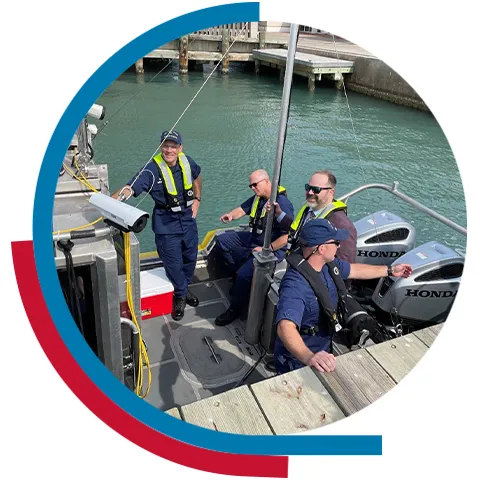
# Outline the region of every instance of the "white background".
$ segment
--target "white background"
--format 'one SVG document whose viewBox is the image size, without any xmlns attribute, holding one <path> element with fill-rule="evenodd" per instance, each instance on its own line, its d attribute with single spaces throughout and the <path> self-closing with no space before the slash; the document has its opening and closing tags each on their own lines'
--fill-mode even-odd
<svg viewBox="0 0 480 480">
<path fill-rule="evenodd" d="M 2 449 L 0 471 L 2 478 L 21 478 L 33 475 L 57 479 L 133 477 L 139 475 L 156 478 L 179 474 L 203 479 L 211 475 L 173 464 L 144 451 L 105 426 L 66 387 L 45 356 L 31 330 L 15 284 L 9 241 L 31 239 L 31 215 L 38 170 L 53 131 L 72 97 L 101 64 L 123 46 L 152 27 L 185 13 L 226 2 L 211 1 L 153 2 L 138 0 L 122 7 L 117 3 L 87 0 L 82 2 L 12 2 L 1 17 L 1 42 L 3 194 L 2 279 L 2 350 L 1 413 Z M 419 478 L 423 476 L 462 477 L 477 464 L 474 433 L 478 433 L 478 408 L 475 395 L 478 376 L 478 311 L 473 311 L 479 262 L 473 251 L 474 238 L 478 238 L 478 190 L 476 172 L 478 158 L 478 66 L 473 7 L 474 2 L 448 2 L 448 9 L 435 2 L 299 1 L 285 3 L 261 0 L 261 20 L 296 22 L 320 28 L 352 40 L 386 62 L 408 81 L 430 107 L 445 132 L 460 168 L 467 199 L 469 239 L 463 282 L 449 320 L 431 350 L 401 384 L 374 405 L 349 418 L 312 433 L 327 434 L 383 434 L 384 450 L 383 457 L 291 457 L 290 478 L 309 476 L 368 478 Z M 428 168 L 428 159 L 418 159 Z"/>
</svg>

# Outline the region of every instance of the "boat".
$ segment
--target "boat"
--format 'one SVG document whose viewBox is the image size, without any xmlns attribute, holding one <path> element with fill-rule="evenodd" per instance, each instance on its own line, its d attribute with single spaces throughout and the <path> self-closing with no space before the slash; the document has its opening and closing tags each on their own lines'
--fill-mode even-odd
<svg viewBox="0 0 480 480">
<path fill-rule="evenodd" d="M 273 344 L 275 339 L 274 321 L 280 283 L 287 267 L 287 262 L 272 263 L 268 248 L 274 212 L 268 217 L 264 248 L 256 257 L 256 268 L 246 317 L 224 327 L 216 327 L 213 320 L 229 306 L 231 281 L 215 254 L 215 239 L 232 228 L 218 229 L 207 233 L 200 245 L 192 290 L 201 300 L 197 307 L 187 307 L 182 322 L 174 322 L 169 315 L 173 288 L 166 278 L 162 263 L 155 252 L 141 253 L 139 242 L 135 234 L 144 229 L 150 214 L 110 198 L 108 168 L 94 156 L 95 125 L 89 123 L 89 116 L 102 119 L 105 113 L 102 105 L 94 104 L 80 124 L 66 152 L 55 195 L 52 232 L 53 248 L 58 276 L 70 312 L 85 340 L 101 361 L 122 383 L 146 401 L 164 411 L 276 376 L 272 363 Z M 411 222 L 387 210 L 378 210 L 355 222 L 358 235 L 357 262 L 393 266 L 396 261 L 413 265 L 413 274 L 408 278 L 384 278 L 374 282 L 353 282 L 352 294 L 362 307 L 361 315 L 372 317 L 380 327 L 384 342 L 442 322 L 447 319 L 461 281 L 465 255 L 434 239 L 417 246 L 415 227 Z M 292 29 L 285 79 L 276 159 L 272 181 L 272 191 L 277 192 L 288 117 L 289 95 L 296 41 L 295 27 Z M 381 189 L 466 236 L 466 229 L 423 205 L 399 189 L 399 183 L 391 185 L 372 183 L 363 185 L 337 198 L 345 202 L 366 190 Z M 334 337 L 333 352 L 337 356 L 372 345 L 374 341 L 367 331 L 356 345 L 349 345 L 340 332 Z M 240 225 L 237 230 L 249 229 L 247 225 Z"/>
</svg>

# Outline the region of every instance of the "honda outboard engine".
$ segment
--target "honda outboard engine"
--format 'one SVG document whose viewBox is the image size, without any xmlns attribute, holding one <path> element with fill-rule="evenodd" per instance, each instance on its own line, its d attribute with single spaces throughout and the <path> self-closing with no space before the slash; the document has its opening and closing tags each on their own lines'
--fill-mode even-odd
<svg viewBox="0 0 480 480">
<path fill-rule="evenodd" d="M 436 241 L 430 241 L 408 252 L 392 264 L 407 263 L 412 265 L 414 271 L 409 278 L 397 277 L 391 277 L 383 278 L 379 281 L 372 298 L 373 304 L 390 318 L 393 324 L 400 324 L 414 330 L 444 321 L 447 317 L 457 293 L 463 271 L 464 261 L 463 255 Z"/>
<path fill-rule="evenodd" d="M 377 265 L 390 265 L 398 258 L 410 250 L 415 246 L 416 236 L 415 228 L 398 216 L 387 211 L 380 211 L 369 215 L 354 223 L 357 233 L 357 253 L 356 262 Z"/>
</svg>

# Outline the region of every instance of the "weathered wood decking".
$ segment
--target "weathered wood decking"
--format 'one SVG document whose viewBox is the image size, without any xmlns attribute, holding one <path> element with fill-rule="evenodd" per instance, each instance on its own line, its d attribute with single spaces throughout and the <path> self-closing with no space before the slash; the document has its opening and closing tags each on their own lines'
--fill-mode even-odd
<svg viewBox="0 0 480 480">
<path fill-rule="evenodd" d="M 308 367 L 262 381 L 248 386 L 244 386 L 177 408 L 171 409 L 165 412 L 184 421 L 206 428 L 223 432 L 243 434 L 291 434 L 318 428 L 341 419 L 358 411 L 372 403 L 391 389 L 410 371 L 429 349 L 442 327 L 440 324 L 393 340 L 338 356 L 336 360 L 336 370 L 331 373 L 319 373 Z"/>
<path fill-rule="evenodd" d="M 354 63 L 350 61 L 320 56 L 315 54 L 296 52 L 293 73 L 308 78 L 308 86 L 309 90 L 314 90 L 316 80 L 320 81 L 323 76 L 329 79 L 337 82 L 337 87 L 343 86 L 343 74 L 353 72 Z M 258 49 L 251 52 L 258 72 L 261 65 L 275 68 L 280 70 L 283 75 L 285 69 L 288 51 L 284 49 Z"/>
<path fill-rule="evenodd" d="M 254 62 L 256 73 L 260 72 L 261 66 L 278 69 L 281 77 L 284 74 L 287 56 L 287 51 L 284 44 L 277 42 L 266 43 L 264 31 L 257 38 L 241 38 L 233 42 L 228 30 L 223 30 L 223 34 L 215 37 L 206 35 L 191 35 L 182 37 L 158 48 L 146 54 L 144 58 L 168 60 L 178 59 L 180 74 L 187 74 L 189 69 L 189 63 L 201 65 L 207 62 L 221 63 L 221 73 L 228 74 L 230 62 Z M 308 78 L 308 87 L 311 92 L 315 89 L 315 82 L 324 78 L 335 81 L 338 89 L 342 86 L 344 79 L 343 75 L 353 73 L 354 62 L 335 58 L 326 57 L 311 53 L 305 53 L 297 52 L 295 56 L 294 74 Z M 143 73 L 143 58 L 136 62 L 136 69 L 137 73 Z"/>
</svg>

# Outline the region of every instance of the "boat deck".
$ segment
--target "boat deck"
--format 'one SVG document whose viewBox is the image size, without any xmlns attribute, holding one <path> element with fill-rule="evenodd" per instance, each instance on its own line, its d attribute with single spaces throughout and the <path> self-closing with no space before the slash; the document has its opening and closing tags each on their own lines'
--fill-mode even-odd
<svg viewBox="0 0 480 480">
<path fill-rule="evenodd" d="M 187 422 L 206 428 L 224 432 L 242 434 L 292 434 L 318 428 L 346 417 L 374 402 L 392 388 L 412 369 L 428 350 L 441 329 L 442 323 L 386 342 L 338 356 L 336 370 L 331 373 L 319 373 L 308 367 L 261 381 L 250 385 L 245 385 L 177 408 L 169 409 L 167 413 Z"/>
<path fill-rule="evenodd" d="M 260 347 L 247 344 L 244 339 L 245 322 L 240 319 L 225 327 L 219 327 L 214 324 L 214 319 L 229 306 L 231 279 L 200 281 L 191 286 L 191 291 L 199 297 L 200 302 L 197 307 L 187 306 L 184 318 L 179 323 L 167 315 L 141 321 L 142 335 L 147 345 L 152 377 L 151 389 L 145 400 L 157 408 L 184 421 L 207 428 L 224 432 L 244 434 L 291 434 L 318 428 L 357 412 L 375 401 L 396 385 L 418 362 L 433 343 L 443 324 L 435 325 L 383 343 L 337 355 L 335 372 L 321 374 L 308 367 L 282 375 L 277 375 L 266 368 L 268 356 L 263 358 L 245 381 L 241 383 L 245 375 L 261 356 Z"/>
<path fill-rule="evenodd" d="M 231 281 L 226 279 L 196 283 L 190 287 L 191 291 L 199 297 L 200 302 L 197 307 L 186 306 L 184 318 L 179 322 L 173 320 L 170 315 L 166 315 L 148 319 L 141 322 L 142 336 L 147 345 L 152 377 L 151 389 L 145 400 L 162 411 L 185 405 L 221 393 L 234 387 L 261 355 L 261 350 L 244 342 L 244 320 L 238 320 L 225 327 L 219 327 L 214 324 L 215 318 L 226 310 L 229 304 Z M 263 360 L 248 378 L 246 383 L 256 383 L 275 374 L 265 369 L 265 364 Z"/>
</svg>

